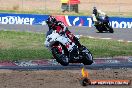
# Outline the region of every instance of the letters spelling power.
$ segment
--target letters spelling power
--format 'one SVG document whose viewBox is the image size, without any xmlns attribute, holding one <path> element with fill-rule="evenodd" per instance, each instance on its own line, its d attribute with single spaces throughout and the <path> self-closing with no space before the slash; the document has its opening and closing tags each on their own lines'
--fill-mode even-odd
<svg viewBox="0 0 132 88">
<path fill-rule="evenodd" d="M 4 17 L 0 17 L 0 23 L 3 24 L 27 24 L 32 25 L 34 20 L 34 18 L 22 18 L 18 16 L 8 16 Z"/>
</svg>

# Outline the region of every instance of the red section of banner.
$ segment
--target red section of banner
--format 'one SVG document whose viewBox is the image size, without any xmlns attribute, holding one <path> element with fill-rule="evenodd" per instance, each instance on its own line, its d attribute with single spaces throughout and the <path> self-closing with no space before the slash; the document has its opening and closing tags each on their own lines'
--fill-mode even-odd
<svg viewBox="0 0 132 88">
<path fill-rule="evenodd" d="M 67 27 L 68 25 L 66 21 L 65 16 L 55 16 L 56 19 L 63 22 Z"/>
</svg>

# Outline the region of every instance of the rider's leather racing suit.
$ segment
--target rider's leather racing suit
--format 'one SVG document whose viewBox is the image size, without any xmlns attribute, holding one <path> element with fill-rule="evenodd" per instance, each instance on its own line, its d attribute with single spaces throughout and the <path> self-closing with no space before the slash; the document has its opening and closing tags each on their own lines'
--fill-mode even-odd
<svg viewBox="0 0 132 88">
<path fill-rule="evenodd" d="M 97 10 L 96 8 L 96 12 L 93 10 L 92 18 L 95 23 L 99 21 L 100 21 L 99 16 L 106 17 L 106 13 L 105 13 L 100 10 Z"/>
<path fill-rule="evenodd" d="M 63 22 L 59 21 L 57 21 L 57 23 L 56 21 L 54 25 L 53 23 L 52 29 L 56 31 L 58 33 L 62 35 L 64 35 L 68 37 L 71 41 L 75 43 L 75 45 L 77 45 L 79 50 L 82 50 L 81 45 L 78 39 L 78 38 L 75 37 L 73 33 L 71 33 Z M 73 48 L 70 52 L 70 57 L 74 58 L 72 57 L 77 56 L 77 49 L 78 48 L 74 47 Z M 66 44 L 67 49 L 70 45 L 70 42 L 67 46 Z"/>
</svg>

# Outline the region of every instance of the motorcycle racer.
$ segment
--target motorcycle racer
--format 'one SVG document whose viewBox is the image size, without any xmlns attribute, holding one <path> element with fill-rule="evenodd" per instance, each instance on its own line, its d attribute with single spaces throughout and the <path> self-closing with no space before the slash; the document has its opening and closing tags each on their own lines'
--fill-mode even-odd
<svg viewBox="0 0 132 88">
<path fill-rule="evenodd" d="M 96 7 L 93 7 L 93 12 L 92 12 L 92 20 L 93 20 L 95 28 L 96 27 L 97 30 L 100 32 L 103 32 L 103 31 L 109 31 L 111 33 L 115 32 L 113 31 L 113 28 L 110 26 L 110 24 L 109 24 L 109 17 L 106 14 L 106 13 L 100 10 L 98 10 Z M 105 27 L 103 27 L 105 25 Z M 102 26 L 102 25 L 104 25 Z"/>
<path fill-rule="evenodd" d="M 77 37 L 75 37 L 75 35 L 69 31 L 67 26 L 61 21 L 57 21 L 57 19 L 53 16 L 48 16 L 50 17 L 46 20 L 47 26 L 48 24 L 49 30 L 51 30 L 56 31 L 58 34 L 63 35 L 67 37 L 72 41 L 70 42 L 74 42 L 76 46 L 77 44 L 79 50 L 81 47 L 81 45 Z M 73 48 L 71 51 L 71 55 L 70 56 L 74 55 L 72 54 L 77 54 L 77 50 L 76 49 L 78 48 L 74 47 Z M 66 45 L 68 49 L 70 45 L 70 44 L 71 43 L 67 44 Z"/>
<path fill-rule="evenodd" d="M 100 16 L 105 17 L 107 16 L 106 13 L 100 10 L 99 10 L 95 7 L 93 7 L 92 17 L 94 22 L 97 23 L 95 22 L 102 21 L 100 18 Z"/>
<path fill-rule="evenodd" d="M 57 21 L 57 19 L 53 16 L 49 16 L 49 17 L 46 22 L 49 28 L 49 30 L 54 30 L 61 35 L 65 35 L 66 36 L 80 48 L 81 46 L 81 45 L 77 37 L 75 37 L 75 35 L 69 31 L 67 26 L 61 21 Z"/>
<path fill-rule="evenodd" d="M 54 59 L 56 59 L 57 62 L 64 66 L 70 65 L 68 64 L 71 63 L 83 63 L 85 65 L 91 65 L 93 62 L 93 57 L 91 52 L 83 45 L 82 44 L 82 49 L 84 50 L 80 51 L 79 50 L 78 48 L 73 41 L 72 43 L 71 40 L 68 38 L 64 36 L 59 34 L 56 32 L 52 30 L 48 30 L 50 31 L 47 31 L 46 38 L 44 43 L 46 47 L 47 48 L 51 51 Z M 66 44 L 69 44 L 70 42 L 70 47 L 67 47 Z M 71 52 L 71 50 L 73 51 L 75 52 Z M 75 47 L 77 48 L 74 48 Z"/>
</svg>

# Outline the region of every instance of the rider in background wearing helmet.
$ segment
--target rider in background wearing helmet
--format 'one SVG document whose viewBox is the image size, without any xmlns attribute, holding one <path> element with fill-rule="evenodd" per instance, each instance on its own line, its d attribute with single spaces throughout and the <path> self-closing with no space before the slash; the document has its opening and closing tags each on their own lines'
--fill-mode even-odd
<svg viewBox="0 0 132 88">
<path fill-rule="evenodd" d="M 100 18 L 100 16 L 105 17 L 107 16 L 106 13 L 102 12 L 104 11 L 99 10 L 95 7 L 93 7 L 92 18 L 93 18 L 94 24 L 96 24 L 100 21 L 102 21 Z"/>
<path fill-rule="evenodd" d="M 56 32 L 62 35 L 66 35 L 72 42 L 76 42 L 74 43 L 79 47 L 81 47 L 81 45 L 78 39 L 78 38 L 75 37 L 74 34 L 71 33 L 68 29 L 66 25 L 61 21 L 57 21 L 57 19 L 53 16 L 49 16 L 49 17 L 46 22 L 49 28 L 49 30 L 56 30 Z"/>
</svg>

